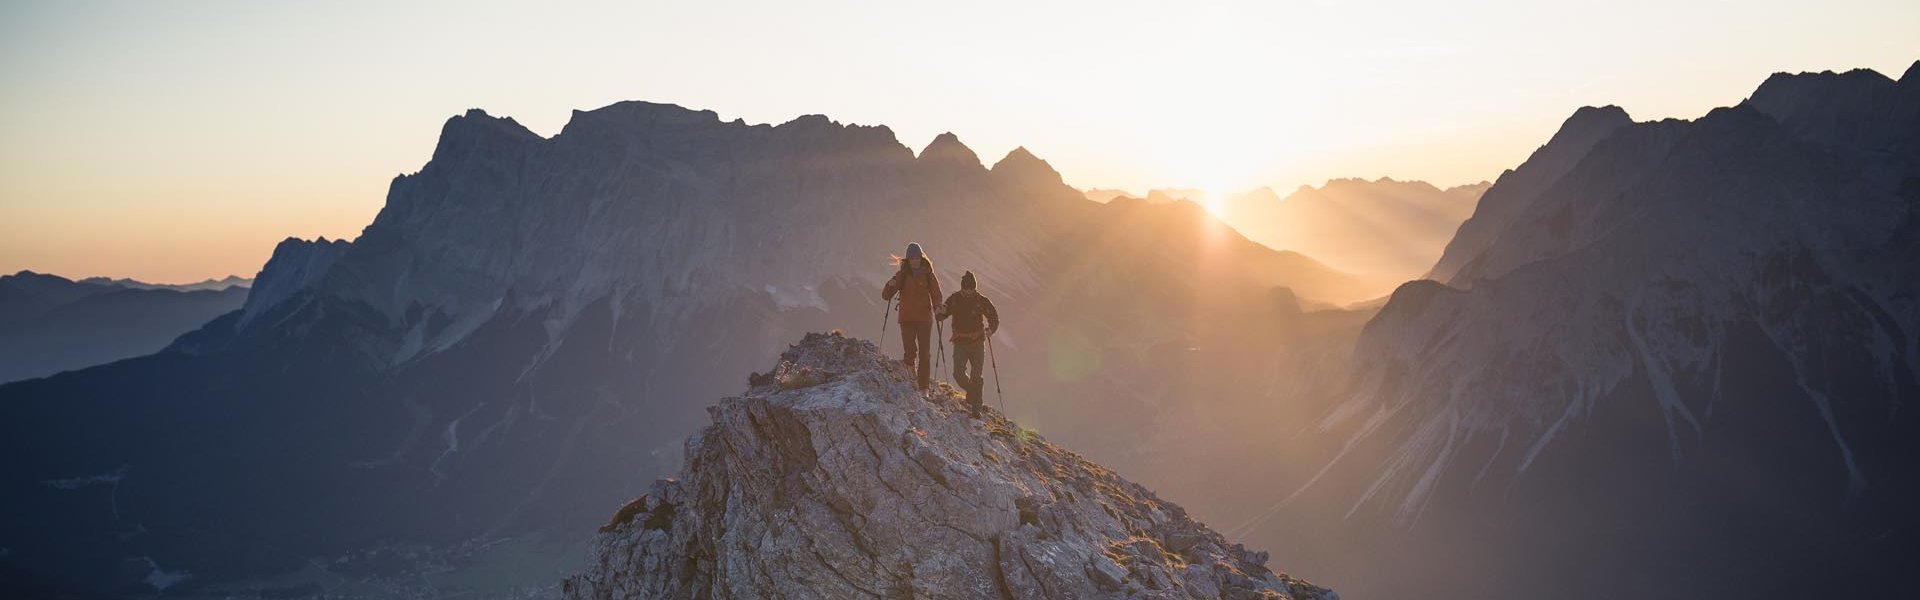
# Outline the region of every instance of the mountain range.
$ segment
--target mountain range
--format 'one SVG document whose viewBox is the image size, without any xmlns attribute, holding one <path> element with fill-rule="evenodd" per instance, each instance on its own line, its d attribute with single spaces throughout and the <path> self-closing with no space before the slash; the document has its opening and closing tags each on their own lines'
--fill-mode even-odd
<svg viewBox="0 0 1920 600">
<path fill-rule="evenodd" d="M 1897 80 L 1866 70 L 1771 76 L 1743 102 L 1693 120 L 1632 121 L 1619 107 L 1582 108 L 1524 164 L 1498 178 L 1432 271 L 1439 280 L 1411 281 L 1395 291 L 1355 344 L 1353 380 L 1314 428 L 1327 462 L 1259 518 L 1227 534 L 1341 540 L 1342 552 L 1276 553 L 1289 565 L 1352 585 L 1357 594 L 1395 597 L 1435 592 L 1458 597 L 1738 597 L 1768 594 L 1893 597 L 1905 594 L 1905 569 L 1920 558 L 1920 479 L 1911 466 L 1920 455 L 1920 421 L 1904 406 L 1920 392 L 1920 84 L 1920 63 Z M 1364 571 L 1336 566 L 1343 552 L 1368 555 Z"/>
<path fill-rule="evenodd" d="M 249 280 L 235 277 L 184 285 L 152 284 L 126 279 L 88 278 L 76 281 L 54 275 L 24 271 L 0 277 L 0 383 L 43 376 L 149 354 L 166 347 L 175 337 L 193 330 L 224 313 L 237 309 L 247 296 Z"/>
<path fill-rule="evenodd" d="M 19 458 L 1 466 L 0 589 L 19 595 L 382 595 L 535 593 L 590 564 L 571 586 L 721 586 L 717 578 L 625 579 L 630 560 L 723 560 L 762 569 L 749 551 L 707 556 L 697 531 L 737 522 L 782 543 L 840 538 L 779 534 L 781 507 L 816 508 L 794 526 L 829 523 L 836 503 L 861 498 L 789 469 L 805 437 L 779 409 L 829 406 L 819 381 L 786 390 L 750 376 L 748 395 L 702 410 L 804 332 L 839 329 L 899 352 L 876 292 L 907 240 L 924 244 L 949 287 L 960 269 L 974 270 L 1007 319 L 995 342 L 1005 416 L 1070 448 L 1182 505 L 1219 540 L 1248 540 L 1295 573 L 1358 597 L 1899 596 L 1920 550 L 1915 416 L 1903 408 L 1920 386 L 1920 63 L 1897 80 L 1869 71 L 1772 76 L 1745 101 L 1694 120 L 1634 121 L 1617 107 L 1581 108 L 1529 159 L 1493 182 L 1444 246 L 1425 236 L 1427 278 L 1398 285 L 1378 308 L 1339 309 L 1379 294 L 1380 279 L 1256 242 L 1194 203 L 1120 197 L 1096 203 L 1023 148 L 988 166 L 949 133 L 915 154 L 888 130 L 811 117 L 757 126 L 675 106 L 632 101 L 578 113 L 552 138 L 477 110 L 448 120 L 429 163 L 392 181 L 382 213 L 352 242 L 287 240 L 277 248 L 243 304 L 151 355 L 0 387 L 0 448 Z M 1192 559 L 1170 552 L 1124 576 L 1087 553 L 1139 512 L 1058 514 L 1091 535 L 1058 548 L 1082 566 L 1073 582 L 1122 587 Z M 911 466 L 941 472 L 1013 454 L 941 452 L 1006 437 L 942 424 Z M 1461 207 L 1456 198 L 1333 193 L 1331 181 L 1300 204 Z M 769 491 L 733 514 L 706 504 L 664 510 L 663 498 L 715 498 L 714 481 Z M 1063 473 L 1093 470 L 1050 449 L 994 468 L 1011 478 L 1048 459 Z M 1089 476 L 1109 501 L 1145 497 L 1116 479 Z M 1234 571 L 1258 573 L 1246 552 L 1220 552 Z M 611 509 L 637 497 L 604 535 L 590 537 Z M 701 431 L 746 447 L 679 441 Z M 686 465 L 682 485 L 648 485 Z M 840 335 L 841 357 L 867 351 Z"/>
<path fill-rule="evenodd" d="M 1223 447 L 1250 444 L 1236 416 L 1267 401 L 1236 390 L 1344 353 L 1313 341 L 1319 328 L 1356 330 L 1361 320 L 1344 313 L 1305 313 L 1302 303 L 1343 303 L 1364 297 L 1369 286 L 1304 256 L 1253 244 L 1194 205 L 1088 201 L 1041 159 L 1018 148 L 988 168 L 951 133 L 915 154 L 888 130 L 809 116 L 775 126 L 722 121 L 714 113 L 640 101 L 574 114 L 561 133 L 544 139 L 511 120 L 475 110 L 448 120 L 427 166 L 392 181 L 386 206 L 355 241 L 283 241 L 257 277 L 246 303 L 153 355 L 0 388 L 0 422 L 7 451 L 34 458 L 0 466 L 0 486 L 20 509 L 0 518 L 10 552 L 0 569 L 15 590 L 76 589 L 98 594 L 153 592 L 157 576 L 169 593 L 304 593 L 356 579 L 395 595 L 413 593 L 426 573 L 442 585 L 468 576 L 489 593 L 552 581 L 577 561 L 603 512 L 681 464 L 680 439 L 697 428 L 705 405 L 802 332 L 856 327 L 877 338 L 886 309 L 876 292 L 908 240 L 924 244 L 950 290 L 962 268 L 974 271 L 1007 318 L 995 348 L 1010 411 L 1026 423 L 1138 476 L 1192 490 L 1218 482 L 1187 467 Z M 522 557 L 504 572 L 487 565 L 505 555 Z"/>
<path fill-rule="evenodd" d="M 1463 221 L 1473 214 L 1482 194 L 1492 185 L 1488 181 L 1442 189 L 1422 181 L 1399 181 L 1385 177 L 1374 180 L 1333 178 L 1320 187 L 1301 186 L 1284 197 L 1267 187 L 1215 197 L 1205 190 L 1171 188 L 1150 190 L 1146 197 L 1149 202 L 1187 201 L 1209 206 L 1211 211 L 1250 239 L 1273 248 L 1302 253 L 1378 286 L 1380 297 L 1400 283 L 1428 274 Z M 1116 190 L 1088 191 L 1088 198 L 1101 199 L 1109 194 L 1125 194 Z"/>
<path fill-rule="evenodd" d="M 173 284 L 151 283 L 128 278 L 90 277 L 77 280 L 82 283 L 111 285 L 134 289 L 167 289 L 179 291 L 222 290 L 234 287 L 251 287 L 252 279 L 233 275 L 218 279 L 208 279 L 197 282 L 182 284 Z"/>
</svg>

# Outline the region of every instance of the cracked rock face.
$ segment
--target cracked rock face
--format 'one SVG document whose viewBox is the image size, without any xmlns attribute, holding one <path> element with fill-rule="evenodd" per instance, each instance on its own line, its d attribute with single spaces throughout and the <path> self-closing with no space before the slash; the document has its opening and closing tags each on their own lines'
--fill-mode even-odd
<svg viewBox="0 0 1920 600">
<path fill-rule="evenodd" d="M 752 377 L 750 391 L 709 408 L 714 422 L 687 442 L 688 463 L 678 478 L 656 481 L 648 494 L 623 507 L 600 533 L 589 568 L 564 585 L 568 598 L 1338 598 L 1330 591 L 1267 569 L 1267 554 L 1233 544 L 1144 488 L 1014 425 L 992 410 L 983 421 L 969 418 L 960 398 L 944 387 L 924 394 L 915 390 L 899 361 L 883 357 L 872 344 L 834 334 L 811 334 L 784 354 L 773 372 Z"/>
</svg>

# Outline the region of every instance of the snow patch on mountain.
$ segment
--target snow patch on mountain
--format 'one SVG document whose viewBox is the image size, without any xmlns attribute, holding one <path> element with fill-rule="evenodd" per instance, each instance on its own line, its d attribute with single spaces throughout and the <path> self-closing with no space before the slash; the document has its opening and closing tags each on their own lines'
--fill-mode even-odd
<svg viewBox="0 0 1920 600">
<path fill-rule="evenodd" d="M 787 310 L 813 309 L 823 311 L 829 310 L 827 303 L 818 293 L 817 286 L 808 285 L 785 289 L 772 285 L 768 285 L 764 289 L 779 309 Z"/>
</svg>

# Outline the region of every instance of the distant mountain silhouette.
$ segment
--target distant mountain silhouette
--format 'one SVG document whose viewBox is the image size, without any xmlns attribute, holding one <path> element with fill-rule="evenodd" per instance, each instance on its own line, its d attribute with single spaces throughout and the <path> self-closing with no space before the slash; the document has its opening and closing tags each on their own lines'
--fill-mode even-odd
<svg viewBox="0 0 1920 600">
<path fill-rule="evenodd" d="M 234 275 L 230 275 L 220 279 L 207 279 L 199 282 L 183 284 L 157 284 L 126 278 L 90 277 L 77 280 L 82 283 L 110 285 L 134 289 L 168 289 L 178 291 L 222 290 L 232 287 L 251 287 L 252 279 Z"/>
<path fill-rule="evenodd" d="M 1138 197 L 1123 190 L 1115 189 L 1097 189 L 1086 190 L 1084 194 L 1088 199 L 1097 202 L 1107 202 L 1120 197 Z"/>
<path fill-rule="evenodd" d="M 1249 238 L 1274 248 L 1300 252 L 1347 272 L 1380 281 L 1389 286 L 1421 276 L 1433 264 L 1462 221 L 1472 214 L 1481 195 L 1492 184 L 1482 183 L 1440 189 L 1428 183 L 1381 178 L 1371 181 L 1360 179 L 1334 179 L 1317 188 L 1304 185 L 1282 198 L 1268 187 L 1220 199 L 1219 214 Z"/>
<path fill-rule="evenodd" d="M 244 278 L 212 290 L 214 281 L 178 286 L 147 284 L 131 280 L 85 279 L 77 282 L 58 276 L 25 271 L 0 277 L 0 383 L 54 374 L 157 352 L 178 337 L 239 306 L 247 296 Z"/>
<path fill-rule="evenodd" d="M 1210 191 L 1192 188 L 1157 188 L 1149 190 L 1144 200 L 1153 203 L 1168 203 L 1182 201 L 1188 201 L 1196 204 L 1205 205 Z"/>
</svg>

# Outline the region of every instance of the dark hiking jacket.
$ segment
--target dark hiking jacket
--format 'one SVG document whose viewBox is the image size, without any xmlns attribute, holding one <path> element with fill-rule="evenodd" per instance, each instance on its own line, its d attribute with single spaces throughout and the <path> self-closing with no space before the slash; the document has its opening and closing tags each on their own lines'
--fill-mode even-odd
<svg viewBox="0 0 1920 600">
<path fill-rule="evenodd" d="M 978 341 L 984 338 L 984 332 L 988 330 L 998 330 L 1000 321 L 997 310 L 989 299 L 975 290 L 961 290 L 949 296 L 945 303 L 947 316 L 953 319 L 951 341 Z"/>
</svg>

